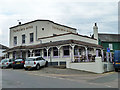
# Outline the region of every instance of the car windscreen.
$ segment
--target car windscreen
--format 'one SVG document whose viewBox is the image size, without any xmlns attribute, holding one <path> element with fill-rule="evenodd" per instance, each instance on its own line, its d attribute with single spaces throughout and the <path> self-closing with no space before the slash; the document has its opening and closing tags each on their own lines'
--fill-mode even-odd
<svg viewBox="0 0 120 90">
<path fill-rule="evenodd" d="M 24 61 L 35 61 L 35 59 L 33 58 L 28 58 Z"/>
<path fill-rule="evenodd" d="M 14 61 L 23 61 L 23 59 L 17 59 Z"/>
</svg>

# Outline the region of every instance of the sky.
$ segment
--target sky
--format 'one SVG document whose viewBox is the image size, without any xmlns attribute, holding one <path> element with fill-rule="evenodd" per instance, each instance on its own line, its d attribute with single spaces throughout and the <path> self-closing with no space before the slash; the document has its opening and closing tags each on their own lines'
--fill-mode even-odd
<svg viewBox="0 0 120 90">
<path fill-rule="evenodd" d="M 93 27 L 94 23 L 98 23 L 99 33 L 118 33 L 118 1 L 120 0 L 1 0 L 0 3 L 0 44 L 2 44 L 8 46 L 9 46 L 9 28 L 18 24 L 18 20 L 19 20 L 23 23 L 24 23 L 38 19 L 45 19 L 53 21 L 57 23 L 72 27 L 77 29 L 77 32 L 82 35 L 88 35 L 88 36 L 93 33 Z"/>
</svg>

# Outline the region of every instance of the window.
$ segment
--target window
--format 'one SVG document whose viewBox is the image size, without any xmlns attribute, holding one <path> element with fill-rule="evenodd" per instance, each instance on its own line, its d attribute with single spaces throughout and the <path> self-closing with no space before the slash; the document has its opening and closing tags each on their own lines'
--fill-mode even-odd
<svg viewBox="0 0 120 90">
<path fill-rule="evenodd" d="M 113 50 L 113 46 L 114 45 L 110 44 L 109 45 L 110 50 Z"/>
<path fill-rule="evenodd" d="M 74 55 L 78 55 L 79 51 L 79 49 L 75 48 L 74 51 Z"/>
<path fill-rule="evenodd" d="M 25 35 L 26 34 L 22 35 L 22 44 L 26 43 L 25 42 Z"/>
<path fill-rule="evenodd" d="M 64 56 L 69 56 L 69 46 L 64 46 L 63 48 L 63 52 Z"/>
<path fill-rule="evenodd" d="M 58 49 L 55 47 L 53 47 L 53 56 L 58 56 Z"/>
<path fill-rule="evenodd" d="M 46 49 L 42 50 L 44 51 L 44 57 L 48 56 L 47 55 L 47 50 Z"/>
<path fill-rule="evenodd" d="M 28 57 L 30 57 L 30 53 L 31 54 L 29 50 L 28 52 Z"/>
<path fill-rule="evenodd" d="M 15 36 L 14 39 L 14 45 L 17 45 L 17 36 Z"/>
<path fill-rule="evenodd" d="M 41 60 L 46 60 L 41 57 L 40 57 L 36 59 L 36 61 Z"/>
<path fill-rule="evenodd" d="M 30 33 L 30 42 L 33 42 L 34 40 L 34 34 L 32 33 Z"/>
<path fill-rule="evenodd" d="M 35 56 L 40 56 L 40 50 L 35 50 Z"/>
</svg>

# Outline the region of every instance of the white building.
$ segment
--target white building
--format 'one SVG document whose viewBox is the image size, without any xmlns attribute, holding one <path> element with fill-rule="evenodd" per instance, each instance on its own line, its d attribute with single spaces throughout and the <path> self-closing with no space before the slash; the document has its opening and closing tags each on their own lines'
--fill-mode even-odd
<svg viewBox="0 0 120 90">
<path fill-rule="evenodd" d="M 63 25 L 59 24 L 49 20 L 36 20 L 23 24 L 19 23 L 19 25 L 11 27 L 10 30 L 10 36 L 9 49 L 3 52 L 7 52 L 9 58 L 26 58 L 32 56 L 42 56 L 48 60 L 50 62 L 57 62 L 58 65 L 60 65 L 63 61 L 65 64 L 66 60 L 77 61 L 83 61 L 81 60 L 88 61 L 92 61 L 96 55 L 96 50 L 102 50 L 102 46 L 98 45 L 98 39 L 97 41 L 98 36 L 96 35 L 98 32 L 98 28 L 96 24 L 95 24 L 94 28 L 93 26 L 95 38 L 92 38 L 90 37 L 77 34 L 76 29 Z"/>
<path fill-rule="evenodd" d="M 3 56 L 4 58 L 5 53 L 2 52 L 4 51 L 9 48 L 5 46 L 0 44 L 0 61 Z"/>
</svg>

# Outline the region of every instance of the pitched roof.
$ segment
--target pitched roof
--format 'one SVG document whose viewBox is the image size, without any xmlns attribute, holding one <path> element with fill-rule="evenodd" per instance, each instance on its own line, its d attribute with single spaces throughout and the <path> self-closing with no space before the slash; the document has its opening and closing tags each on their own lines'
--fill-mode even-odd
<svg viewBox="0 0 120 90">
<path fill-rule="evenodd" d="M 9 28 L 11 29 L 19 26 L 24 25 L 35 22 L 40 21 L 47 21 L 57 25 L 61 26 L 75 30 L 77 29 L 75 28 L 74 28 L 64 25 L 59 24 L 54 22 L 50 20 L 37 19 L 37 20 L 32 21 L 22 24 L 11 27 Z"/>
<path fill-rule="evenodd" d="M 89 47 L 95 47 L 102 48 L 102 46 L 100 45 L 88 43 L 80 41 L 74 40 L 62 40 L 64 41 L 59 41 L 46 43 L 34 45 L 24 46 L 19 46 L 7 49 L 7 50 L 3 52 L 6 52 L 11 50 L 22 49 L 33 49 L 42 48 L 50 46 L 55 46 L 67 44 L 77 44 Z"/>
<path fill-rule="evenodd" d="M 8 49 L 8 47 L 1 44 L 0 45 L 0 49 Z"/>
<path fill-rule="evenodd" d="M 120 42 L 120 34 L 109 34 L 99 33 L 98 35 L 99 39 L 103 42 Z"/>
<path fill-rule="evenodd" d="M 75 35 L 83 37 L 92 39 L 97 40 L 97 39 L 86 36 L 78 34 L 79 33 L 65 33 L 63 34 L 59 34 L 54 36 L 50 36 L 39 38 L 37 39 L 43 39 L 55 37 L 66 35 L 72 34 Z"/>
</svg>

